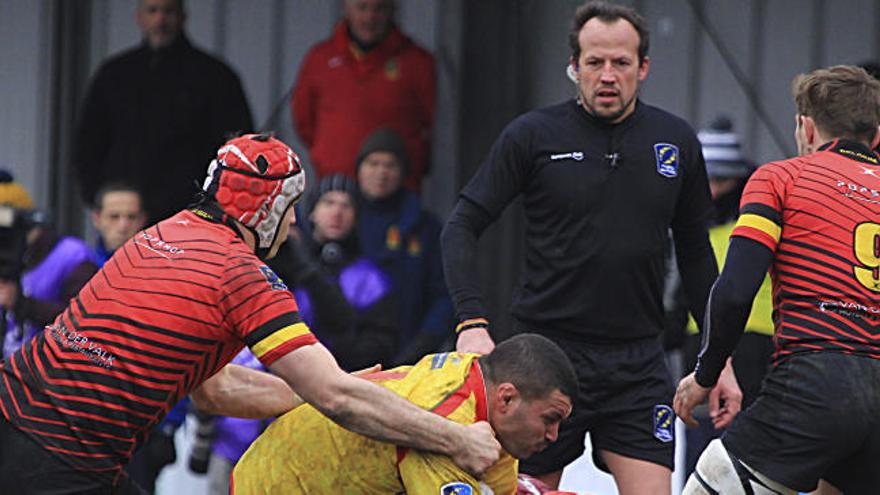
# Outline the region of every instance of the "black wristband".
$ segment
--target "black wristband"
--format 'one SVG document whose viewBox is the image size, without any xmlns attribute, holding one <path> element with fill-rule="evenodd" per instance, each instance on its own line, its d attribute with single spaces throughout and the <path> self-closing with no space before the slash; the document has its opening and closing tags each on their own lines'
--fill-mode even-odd
<svg viewBox="0 0 880 495">
<path fill-rule="evenodd" d="M 477 328 L 482 328 L 488 330 L 489 325 L 488 321 L 484 318 L 474 318 L 463 321 L 457 325 L 455 330 L 456 334 L 458 334 L 466 330 Z"/>
</svg>

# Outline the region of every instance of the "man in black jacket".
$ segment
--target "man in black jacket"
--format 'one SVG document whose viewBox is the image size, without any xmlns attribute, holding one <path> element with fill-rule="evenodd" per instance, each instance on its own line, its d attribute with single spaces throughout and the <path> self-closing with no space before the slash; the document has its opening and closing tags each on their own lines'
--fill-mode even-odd
<svg viewBox="0 0 880 495">
<path fill-rule="evenodd" d="M 700 144 L 689 125 L 678 117 L 638 100 L 638 87 L 648 74 L 648 34 L 644 20 L 630 7 L 592 1 L 577 10 L 569 37 L 571 55 L 568 73 L 577 86 L 577 98 L 524 114 L 506 127 L 489 152 L 488 158 L 464 189 L 441 237 L 446 279 L 459 318 L 457 350 L 486 353 L 493 348 L 486 311 L 482 304 L 475 252 L 477 238 L 519 194 L 524 198 L 526 259 L 512 305 L 515 332 L 539 332 L 563 347 L 577 370 L 580 387 L 571 418 L 560 428 L 559 440 L 543 452 L 522 462 L 519 469 L 556 488 L 564 467 L 583 453 L 585 435 L 589 430 L 595 465 L 612 473 L 621 495 L 670 493 L 674 448 L 673 386 L 658 337 L 663 329 L 662 299 L 665 245 L 671 228 L 683 283 L 694 318 L 702 324 L 703 308 L 718 269 L 707 236 L 707 213 L 712 208 Z M 717 391 L 712 411 L 723 427 L 738 412 L 741 395 L 729 370 Z M 718 395 L 726 400 L 719 408 Z"/>
<path fill-rule="evenodd" d="M 73 162 L 83 201 L 89 205 L 98 189 L 109 181 L 126 181 L 142 191 L 150 225 L 185 207 L 196 188 L 193 183 L 203 179 L 204 168 L 229 132 L 250 131 L 253 125 L 250 111 L 239 80 L 235 73 L 223 63 L 191 45 L 183 30 L 186 16 L 182 0 L 140 0 L 135 16 L 144 38 L 142 44 L 108 60 L 99 69 L 91 83 L 82 106 L 75 138 Z"/>
</svg>

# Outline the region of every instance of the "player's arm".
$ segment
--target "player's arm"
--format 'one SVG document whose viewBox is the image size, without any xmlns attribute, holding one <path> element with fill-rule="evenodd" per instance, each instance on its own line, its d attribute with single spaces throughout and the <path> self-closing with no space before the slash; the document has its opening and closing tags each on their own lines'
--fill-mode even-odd
<svg viewBox="0 0 880 495">
<path fill-rule="evenodd" d="M 234 364 L 228 364 L 191 393 L 192 398 L 200 411 L 211 414 L 252 419 L 268 419 L 279 416 L 306 403 L 283 379 L 270 373 Z M 373 373 L 381 370 L 380 364 L 351 373 L 356 376 Z"/>
<path fill-rule="evenodd" d="M 691 414 L 693 408 L 704 400 L 718 381 L 723 369 L 728 365 L 728 359 L 740 340 L 750 313 L 752 304 L 774 255 L 765 245 L 745 237 L 732 237 L 723 271 L 710 292 L 703 333 L 703 346 L 698 358 L 695 371 L 681 381 L 678 387 L 674 401 L 675 411 L 684 421 L 692 426 L 697 425 Z"/>
<path fill-rule="evenodd" d="M 228 364 L 191 393 L 191 397 L 199 410 L 211 414 L 243 418 L 264 419 L 275 417 L 285 413 L 305 403 L 300 396 L 293 391 L 284 380 L 272 374 L 234 364 Z"/>
<path fill-rule="evenodd" d="M 488 157 L 462 191 L 460 197 L 441 235 L 442 255 L 446 280 L 459 322 L 481 319 L 485 320 L 487 313 L 483 307 L 478 275 L 480 271 L 477 265 L 477 240 L 485 229 L 498 218 L 533 176 L 534 154 L 528 143 L 534 142 L 532 116 L 524 116 L 514 121 L 506 127 L 490 149 Z M 488 324 L 482 327 L 469 325 L 468 330 L 459 327 L 457 347 L 458 352 L 475 352 L 483 354 L 491 351 L 494 346 L 488 332 Z"/>
<path fill-rule="evenodd" d="M 750 313 L 753 301 L 764 279 L 771 261 L 773 254 L 766 246 L 755 241 L 741 237 L 732 237 L 724 269 L 710 294 L 702 347 L 695 369 L 695 376 L 697 383 L 704 387 L 714 386 L 728 358 L 732 353 L 741 337 Z"/>
<path fill-rule="evenodd" d="M 500 447 L 490 427 L 485 422 L 467 426 L 461 425 L 419 408 L 391 392 L 368 381 L 348 375 L 339 368 L 331 354 L 320 343 L 301 347 L 279 358 L 270 365 L 271 371 L 281 377 L 307 401 L 335 422 L 352 431 L 381 441 L 450 456 L 456 464 L 478 477 L 499 459 Z"/>
<path fill-rule="evenodd" d="M 490 353 L 494 344 L 488 332 L 488 321 L 485 317 L 486 312 L 483 306 L 479 282 L 477 260 L 477 242 L 481 234 L 493 220 L 486 211 L 465 197 L 461 197 L 458 202 L 441 234 L 441 238 L 445 276 L 449 287 L 449 292 L 455 304 L 458 316 L 461 322 L 456 329 L 458 333 L 457 349 L 461 352 L 476 352 L 482 354 Z"/>
</svg>

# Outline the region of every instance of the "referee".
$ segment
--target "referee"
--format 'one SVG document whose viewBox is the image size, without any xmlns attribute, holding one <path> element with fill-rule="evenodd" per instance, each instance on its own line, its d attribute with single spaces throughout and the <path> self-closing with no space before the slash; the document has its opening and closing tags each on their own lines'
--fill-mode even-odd
<svg viewBox="0 0 880 495">
<path fill-rule="evenodd" d="M 522 462 L 521 470 L 556 488 L 563 468 L 583 453 L 585 434 L 591 432 L 595 465 L 613 474 L 620 493 L 669 494 L 674 448 L 673 386 L 658 337 L 663 327 L 664 244 L 671 227 L 686 294 L 698 323 L 702 324 L 705 302 L 718 270 L 706 233 L 711 203 L 701 146 L 689 125 L 679 118 L 638 100 L 638 87 L 648 74 L 648 33 L 643 19 L 632 8 L 592 1 L 577 9 L 569 38 L 572 53 L 568 73 L 577 86 L 577 98 L 524 114 L 508 125 L 491 148 L 489 156 L 463 191 L 442 235 L 446 277 L 459 319 L 457 350 L 486 353 L 494 347 L 476 279 L 476 240 L 518 195 L 523 195 L 526 220 L 526 264 L 512 302 L 515 331 L 543 333 L 565 349 L 577 370 L 580 388 L 570 420 L 563 424 L 558 441 L 542 453 Z M 741 394 L 729 370 L 715 393 L 713 412 L 723 427 L 738 411 Z"/>
</svg>

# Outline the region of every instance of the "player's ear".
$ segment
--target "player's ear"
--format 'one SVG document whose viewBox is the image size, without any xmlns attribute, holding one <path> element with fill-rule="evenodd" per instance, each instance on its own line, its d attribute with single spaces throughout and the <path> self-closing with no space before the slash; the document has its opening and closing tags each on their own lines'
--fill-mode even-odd
<svg viewBox="0 0 880 495">
<path fill-rule="evenodd" d="M 512 383 L 506 382 L 499 385 L 496 390 L 497 407 L 499 408 L 500 412 L 506 413 L 517 403 L 520 397 L 518 389 Z"/>
<path fill-rule="evenodd" d="M 810 117 L 801 115 L 801 125 L 803 126 L 804 136 L 808 145 L 812 145 L 817 138 L 816 133 L 816 128 L 814 120 Z"/>
<path fill-rule="evenodd" d="M 878 145 L 880 145 L 880 126 L 878 126 L 878 128 L 875 132 L 875 134 L 870 144 L 870 148 L 873 150 L 877 149 Z"/>
</svg>

